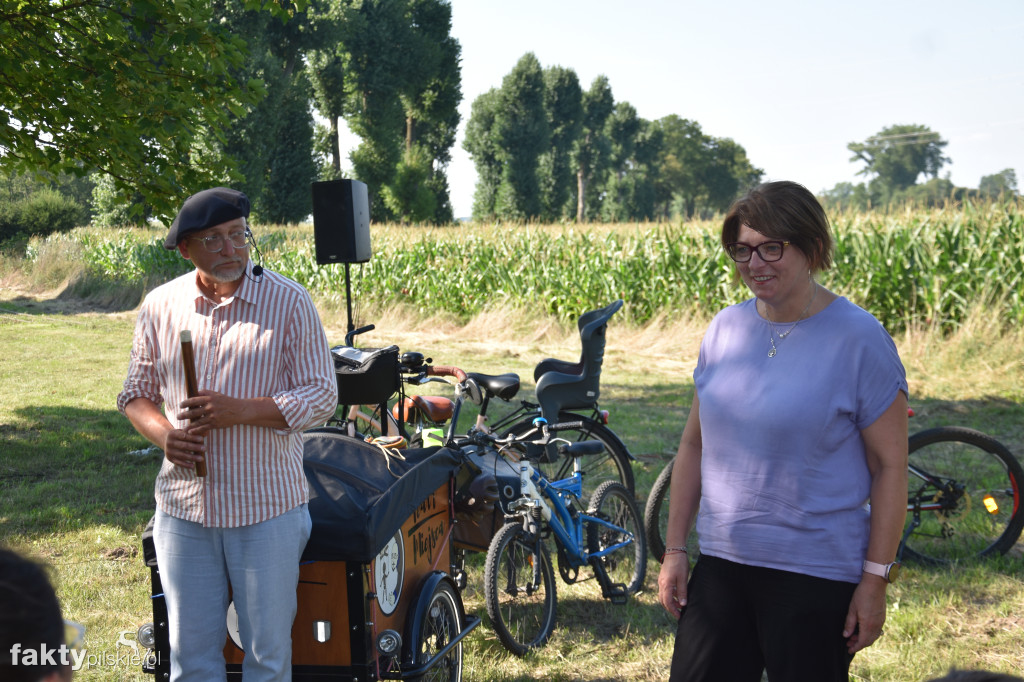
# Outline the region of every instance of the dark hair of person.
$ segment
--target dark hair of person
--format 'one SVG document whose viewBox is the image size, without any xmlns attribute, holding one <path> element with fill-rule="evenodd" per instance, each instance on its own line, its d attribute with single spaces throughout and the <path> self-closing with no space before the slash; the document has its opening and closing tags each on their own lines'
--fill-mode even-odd
<svg viewBox="0 0 1024 682">
<path fill-rule="evenodd" d="M 0 678 L 6 682 L 36 682 L 55 670 L 60 666 L 24 666 L 19 656 L 27 649 L 33 649 L 38 653 L 42 645 L 49 650 L 57 650 L 65 641 L 65 627 L 58 600 L 44 566 L 5 548 L 0 548 Z M 18 665 L 13 665 L 12 650 L 17 642 L 20 646 Z"/>
<path fill-rule="evenodd" d="M 735 201 L 724 219 L 721 236 L 723 246 L 736 241 L 741 226 L 745 225 L 771 239 L 786 241 L 800 249 L 808 260 L 812 271 L 823 271 L 831 268 L 834 243 L 828 218 L 816 197 L 806 188 L 798 183 L 787 181 L 777 181 L 760 184 Z"/>
</svg>

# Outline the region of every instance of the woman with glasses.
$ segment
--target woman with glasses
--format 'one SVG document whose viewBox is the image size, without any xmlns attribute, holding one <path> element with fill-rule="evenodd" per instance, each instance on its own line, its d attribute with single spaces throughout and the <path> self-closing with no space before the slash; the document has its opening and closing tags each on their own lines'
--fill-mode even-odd
<svg viewBox="0 0 1024 682">
<path fill-rule="evenodd" d="M 773 682 L 846 682 L 853 655 L 880 637 L 886 609 L 886 586 L 897 577 L 896 554 L 905 517 L 907 462 L 907 381 L 893 339 L 872 315 L 817 282 L 814 275 L 831 267 L 833 241 L 827 217 L 812 192 L 793 182 L 770 182 L 754 188 L 732 206 L 722 225 L 721 242 L 753 297 L 719 312 L 705 334 L 694 374 L 695 394 L 673 468 L 665 556 L 659 579 L 659 601 L 679 621 L 671 672 L 672 681 L 760 681 L 764 670 Z M 685 541 L 695 521 L 701 553 L 691 571 Z"/>
</svg>

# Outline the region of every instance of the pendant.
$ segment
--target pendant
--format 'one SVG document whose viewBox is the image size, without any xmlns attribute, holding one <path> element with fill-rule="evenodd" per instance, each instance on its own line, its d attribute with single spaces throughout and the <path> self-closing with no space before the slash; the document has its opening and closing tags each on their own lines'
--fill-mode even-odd
<svg viewBox="0 0 1024 682">
<path fill-rule="evenodd" d="M 775 356 L 776 354 L 776 349 L 773 347 L 768 353 L 768 357 L 770 358 Z"/>
</svg>

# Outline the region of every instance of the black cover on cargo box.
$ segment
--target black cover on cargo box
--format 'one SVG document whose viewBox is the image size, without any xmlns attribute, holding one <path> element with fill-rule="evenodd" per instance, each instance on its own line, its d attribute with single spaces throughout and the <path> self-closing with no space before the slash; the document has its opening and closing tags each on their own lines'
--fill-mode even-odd
<svg viewBox="0 0 1024 682">
<path fill-rule="evenodd" d="M 339 430 L 326 427 L 305 432 L 303 463 L 310 494 L 309 510 L 312 520 L 312 532 L 303 554 L 303 560 L 371 562 L 423 501 L 449 480 L 461 465 L 461 453 L 444 447 L 401 450 L 404 461 L 393 455 L 387 459 L 381 448 L 344 435 Z"/>
</svg>

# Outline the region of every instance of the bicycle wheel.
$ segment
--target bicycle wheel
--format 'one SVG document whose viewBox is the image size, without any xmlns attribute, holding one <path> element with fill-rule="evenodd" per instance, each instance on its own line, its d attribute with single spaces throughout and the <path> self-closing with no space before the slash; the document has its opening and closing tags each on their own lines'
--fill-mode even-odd
<svg viewBox="0 0 1024 682">
<path fill-rule="evenodd" d="M 425 614 L 416 648 L 417 663 L 422 664 L 428 661 L 457 636 L 462 630 L 462 608 L 453 588 L 447 582 L 440 582 L 434 590 Z M 419 680 L 435 680 L 449 682 L 460 682 L 462 678 L 463 660 L 462 642 L 456 645 L 435 665 L 422 676 L 414 679 Z"/>
<path fill-rule="evenodd" d="M 580 458 L 583 477 L 583 494 L 580 499 L 585 499 L 603 482 L 609 480 L 620 482 L 632 495 L 635 495 L 635 484 L 630 454 L 618 436 L 605 425 L 591 418 L 568 412 L 561 412 L 558 417 L 559 422 L 582 422 L 582 429 L 559 431 L 557 435 L 571 442 L 590 440 L 601 441 L 605 447 L 604 452 L 592 455 L 586 455 Z M 571 457 L 563 457 L 553 462 L 540 462 L 533 464 L 550 481 L 562 480 L 573 474 L 573 462 Z M 533 419 L 535 415 L 529 415 L 526 419 L 511 426 L 501 435 L 522 434 L 533 429 Z"/>
<path fill-rule="evenodd" d="M 665 550 L 665 539 L 669 515 L 671 480 L 674 462 L 674 458 L 668 462 L 655 481 L 648 496 L 645 506 L 644 515 L 644 524 L 648 551 L 659 563 L 663 562 Z M 695 561 L 699 552 L 699 545 L 695 528 L 691 528 L 687 537 L 686 546 L 690 559 Z"/>
<path fill-rule="evenodd" d="M 664 540 L 667 529 L 671 478 L 674 462 L 674 458 L 666 464 L 656 479 L 649 494 L 645 505 L 644 518 L 645 533 L 649 552 L 660 564 L 663 560 L 665 551 L 665 544 Z"/>
<path fill-rule="evenodd" d="M 492 540 L 485 560 L 484 587 L 486 609 L 496 634 L 504 646 L 517 656 L 522 656 L 530 649 L 544 645 L 554 629 L 556 612 L 556 589 L 550 556 L 542 542 L 538 543 L 536 537 L 518 524 L 509 524 L 502 527 Z"/>
<path fill-rule="evenodd" d="M 621 543 L 625 545 L 599 558 L 598 562 L 612 584 L 623 584 L 627 594 L 634 594 L 642 588 L 646 572 L 647 553 L 643 527 L 638 509 L 633 497 L 625 487 L 614 481 L 605 481 L 594 491 L 587 514 L 607 521 L 619 527 L 615 529 L 593 522 L 587 523 L 588 552 L 594 554 Z"/>
<path fill-rule="evenodd" d="M 978 431 L 960 427 L 938 427 L 914 434 L 909 441 L 908 528 L 918 524 L 906 539 L 903 556 L 929 564 L 943 564 L 1007 551 L 1017 540 L 1024 525 L 1024 507 L 1020 504 L 1024 471 L 1010 452 L 996 440 Z"/>
</svg>

